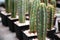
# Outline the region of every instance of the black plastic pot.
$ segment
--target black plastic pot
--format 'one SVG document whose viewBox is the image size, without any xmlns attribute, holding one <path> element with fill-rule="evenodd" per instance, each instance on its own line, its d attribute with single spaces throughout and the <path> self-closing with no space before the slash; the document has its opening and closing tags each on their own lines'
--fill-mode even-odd
<svg viewBox="0 0 60 40">
<path fill-rule="evenodd" d="M 4 26 L 8 26 L 8 17 L 11 15 L 6 15 L 2 13 L 0 13 L 2 21 L 2 23 Z"/>
<path fill-rule="evenodd" d="M 56 39 L 54 37 L 55 32 L 56 34 L 56 29 L 52 30 L 47 31 L 47 37 L 51 39 L 52 40 Z"/>
<path fill-rule="evenodd" d="M 8 17 L 8 25 L 11 32 L 15 32 L 15 26 L 14 22 L 19 20 L 17 19 L 12 19 Z"/>
<path fill-rule="evenodd" d="M 37 35 L 34 33 L 33 34 L 35 34 L 35 35 L 31 35 L 31 33 L 29 33 L 29 31 L 26 32 L 22 31 L 23 32 L 23 40 L 32 40 L 33 38 L 37 38 Z M 26 30 L 25 30 L 26 31 Z M 28 32 L 28 33 L 27 32 Z M 29 34 L 28 33 L 29 33 Z M 27 34 L 28 34 L 28 35 Z M 30 35 L 30 36 L 29 36 Z"/>
<path fill-rule="evenodd" d="M 22 23 L 18 25 L 18 24 L 14 22 L 15 26 L 16 35 L 19 40 L 23 40 L 23 35 L 22 30 L 26 30 L 29 29 L 29 24 L 27 25 L 23 25 L 21 26 Z"/>
</svg>

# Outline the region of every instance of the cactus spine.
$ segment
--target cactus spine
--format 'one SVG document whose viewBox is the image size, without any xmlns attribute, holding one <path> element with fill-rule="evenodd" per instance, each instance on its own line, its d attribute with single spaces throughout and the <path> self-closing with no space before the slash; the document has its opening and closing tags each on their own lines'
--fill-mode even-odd
<svg viewBox="0 0 60 40">
<path fill-rule="evenodd" d="M 10 9 L 11 3 L 10 5 L 10 0 L 5 0 L 5 2 L 6 12 L 10 13 L 11 11 L 11 7 Z"/>
<path fill-rule="evenodd" d="M 48 18 L 48 29 L 51 30 L 51 29 L 54 25 L 53 26 L 54 18 L 54 6 L 53 5 L 49 5 L 47 6 Z"/>
<path fill-rule="evenodd" d="M 17 4 L 16 0 L 11 0 L 11 17 L 14 18 L 16 17 L 17 9 Z"/>
<path fill-rule="evenodd" d="M 25 18 L 26 6 L 26 0 L 18 0 L 17 4 L 18 3 L 17 5 L 19 17 L 19 21 L 20 23 L 24 23 L 25 22 Z"/>
<path fill-rule="evenodd" d="M 36 32 L 36 16 L 37 12 L 38 4 L 40 4 L 40 0 L 34 0 L 32 3 L 31 7 L 30 18 L 30 32 Z"/>
<path fill-rule="evenodd" d="M 38 7 L 37 20 L 37 28 L 38 40 L 46 40 L 46 33 L 47 21 L 47 15 L 46 8 L 46 4 L 44 3 L 40 3 L 39 7 Z"/>
</svg>

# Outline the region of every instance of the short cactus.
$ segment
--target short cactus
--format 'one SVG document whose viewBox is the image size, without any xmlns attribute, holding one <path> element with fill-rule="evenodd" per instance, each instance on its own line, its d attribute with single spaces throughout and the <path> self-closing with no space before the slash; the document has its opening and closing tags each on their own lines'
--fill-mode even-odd
<svg viewBox="0 0 60 40">
<path fill-rule="evenodd" d="M 11 3 L 10 5 L 11 1 L 12 0 L 5 0 L 5 2 L 6 12 L 9 13 L 11 12 L 11 7 L 10 9 Z"/>
<path fill-rule="evenodd" d="M 14 18 L 16 17 L 17 9 L 17 4 L 16 0 L 11 0 L 11 17 Z"/>
<path fill-rule="evenodd" d="M 47 23 L 47 15 L 46 8 L 46 4 L 44 3 L 40 3 L 40 4 L 38 8 L 37 18 L 36 25 L 37 23 L 37 28 L 38 40 L 46 40 L 46 35 Z"/>
<path fill-rule="evenodd" d="M 36 32 L 36 19 L 37 9 L 40 3 L 40 0 L 34 0 L 31 5 L 30 17 L 30 32 Z"/>
<path fill-rule="evenodd" d="M 51 29 L 54 25 L 53 26 L 54 18 L 54 6 L 53 5 L 49 5 L 47 6 L 48 18 L 48 22 L 47 26 L 48 24 L 48 29 L 51 30 Z"/>
</svg>

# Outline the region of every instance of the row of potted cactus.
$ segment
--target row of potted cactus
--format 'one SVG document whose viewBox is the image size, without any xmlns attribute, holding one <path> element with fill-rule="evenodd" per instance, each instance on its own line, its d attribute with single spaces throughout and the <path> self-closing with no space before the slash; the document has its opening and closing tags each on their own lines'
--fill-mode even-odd
<svg viewBox="0 0 60 40">
<path fill-rule="evenodd" d="M 8 10 L 9 13 L 9 10 L 10 10 L 10 11 L 12 14 L 11 15 L 12 18 L 15 18 L 16 17 L 16 14 L 18 12 L 19 15 L 19 21 L 20 23 L 24 23 L 25 22 L 25 14 L 28 11 L 28 14 L 30 12 L 30 27 L 29 28 L 30 28 L 30 31 L 32 33 L 32 32 L 34 33 L 37 32 L 38 38 L 39 40 L 45 40 L 45 37 L 46 37 L 46 32 L 47 32 L 47 29 L 51 30 L 52 27 L 54 26 L 53 23 L 54 22 L 54 14 L 55 14 L 55 10 L 54 9 L 56 8 L 56 0 L 51 0 L 49 4 L 48 0 L 33 0 L 33 2 L 30 2 L 29 0 L 17 0 L 17 1 L 15 0 L 6 1 L 6 12 Z M 10 4 L 8 5 L 8 3 Z M 29 7 L 31 7 L 29 8 Z M 10 9 L 9 9 L 10 8 Z M 30 9 L 31 8 L 31 9 Z"/>
</svg>

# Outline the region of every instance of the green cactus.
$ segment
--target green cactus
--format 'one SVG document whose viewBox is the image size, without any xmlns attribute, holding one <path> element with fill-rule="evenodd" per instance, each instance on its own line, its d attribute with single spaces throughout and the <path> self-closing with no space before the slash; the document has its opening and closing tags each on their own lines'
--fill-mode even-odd
<svg viewBox="0 0 60 40">
<path fill-rule="evenodd" d="M 54 6 L 52 5 L 48 5 L 47 8 L 48 16 L 48 20 L 47 24 L 48 22 L 47 26 L 48 24 L 48 29 L 51 30 L 51 29 L 54 25 L 53 26 L 54 18 Z"/>
<path fill-rule="evenodd" d="M 50 2 L 56 9 L 56 0 L 50 0 Z"/>
<path fill-rule="evenodd" d="M 50 2 L 54 7 L 54 11 L 56 14 L 56 0 L 50 0 Z"/>
<path fill-rule="evenodd" d="M 27 11 L 30 9 L 27 7 L 31 6 L 29 4 L 29 0 L 26 0 L 26 11 Z"/>
<path fill-rule="evenodd" d="M 48 4 L 48 0 L 44 0 L 44 2 L 47 6 Z"/>
<path fill-rule="evenodd" d="M 11 16 L 12 18 L 16 18 L 17 8 L 17 1 L 15 0 L 11 0 Z"/>
<path fill-rule="evenodd" d="M 38 8 L 37 18 L 36 25 L 37 23 L 37 28 L 38 40 L 46 40 L 46 35 L 47 23 L 47 17 L 46 4 L 44 3 L 40 3 L 39 7 Z"/>
<path fill-rule="evenodd" d="M 10 9 L 11 3 L 10 5 L 11 0 L 5 0 L 5 2 L 6 12 L 9 13 L 11 12 L 11 7 Z"/>
<path fill-rule="evenodd" d="M 34 0 L 31 5 L 30 17 L 30 32 L 36 32 L 36 19 L 37 9 L 40 3 L 40 0 Z"/>
<path fill-rule="evenodd" d="M 26 0 L 18 0 L 17 2 L 18 4 L 17 5 L 19 17 L 19 21 L 20 23 L 24 23 L 25 22 L 25 18 L 26 8 Z"/>
</svg>

